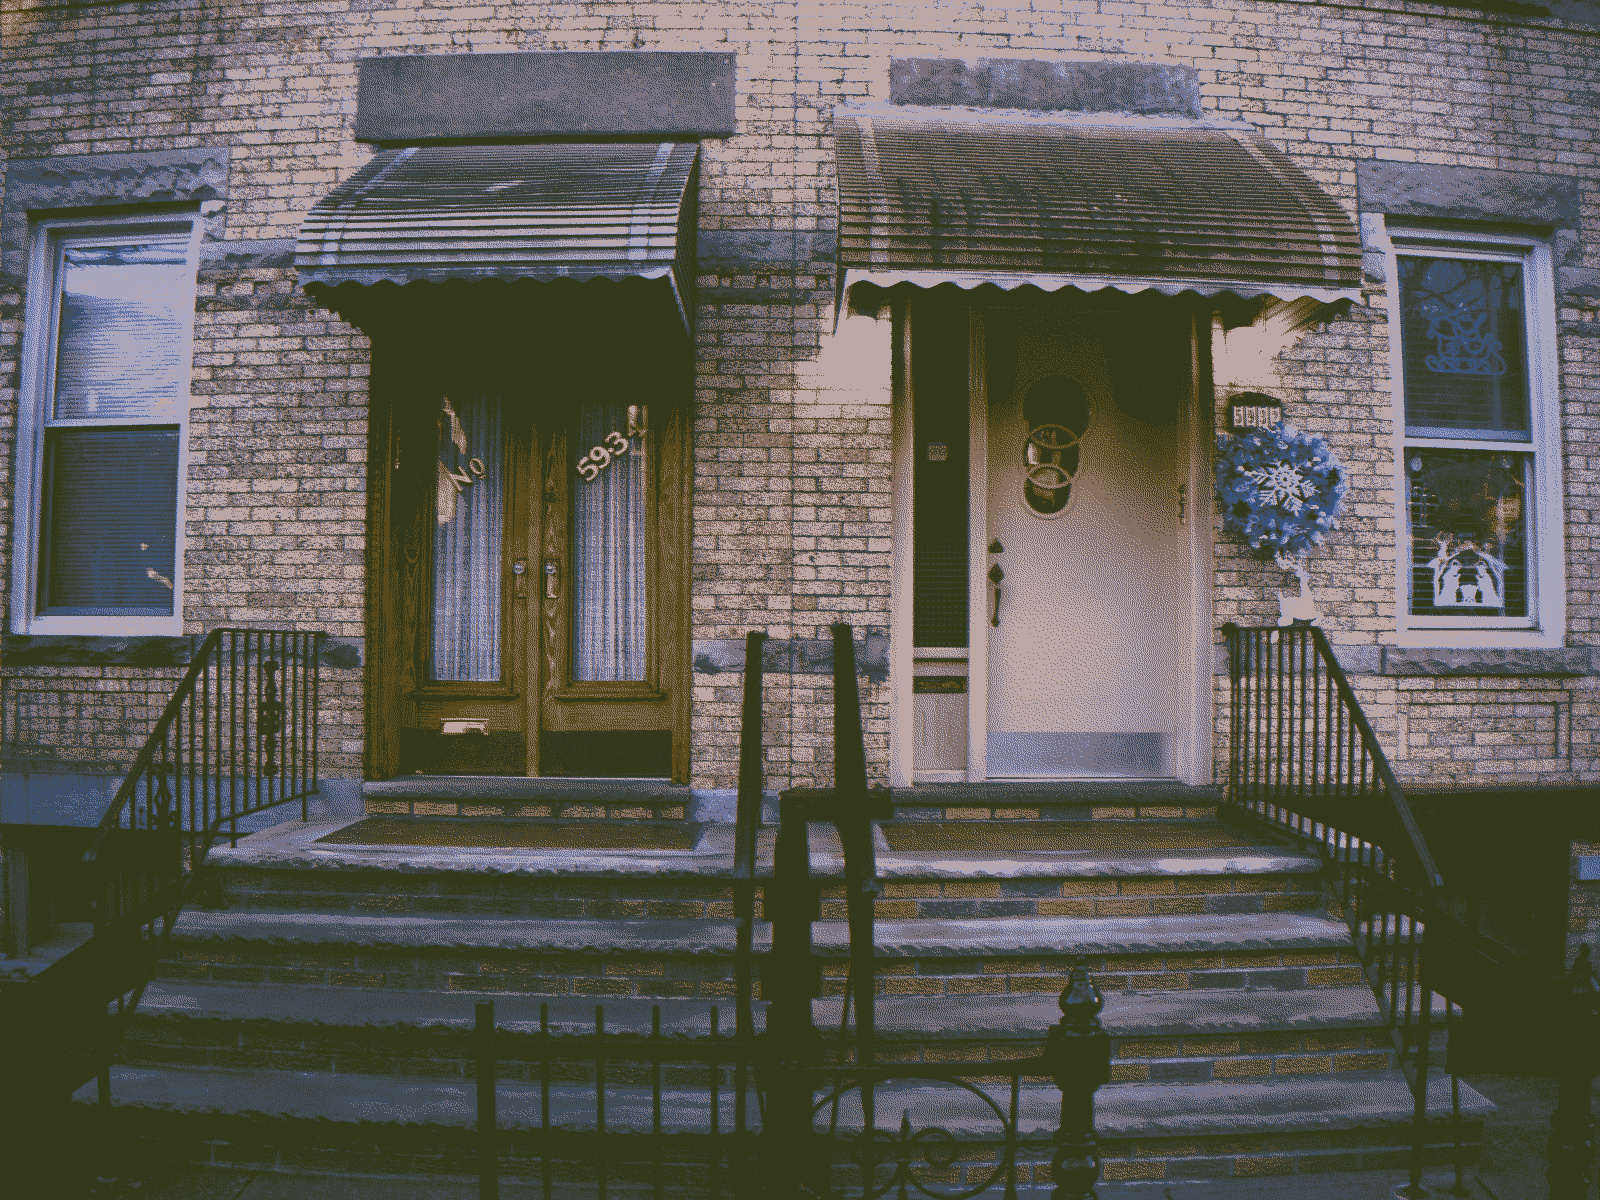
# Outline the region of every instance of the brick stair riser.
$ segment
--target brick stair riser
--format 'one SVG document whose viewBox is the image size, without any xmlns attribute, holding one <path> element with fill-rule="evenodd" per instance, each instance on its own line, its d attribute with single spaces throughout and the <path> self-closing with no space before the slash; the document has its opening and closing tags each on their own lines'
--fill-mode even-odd
<svg viewBox="0 0 1600 1200">
<path fill-rule="evenodd" d="M 474 1054 L 469 1030 L 459 1028 L 379 1029 L 141 1014 L 122 1045 L 120 1060 L 131 1065 L 290 1070 L 469 1078 Z M 1388 1069 L 1396 1060 L 1386 1030 L 1353 1028 L 1307 1032 L 1112 1038 L 1112 1083 L 1199 1082 Z M 945 1063 L 965 1067 L 1032 1056 L 1043 1051 L 1045 1029 L 1032 1037 L 911 1038 L 880 1030 L 875 1056 L 879 1063 Z M 823 1028 L 828 1062 L 855 1062 L 852 1044 L 842 1044 L 836 1029 Z M 705 1081 L 706 1068 L 667 1067 L 665 1079 L 670 1084 Z M 501 1030 L 507 1048 L 535 1045 L 526 1035 Z M 721 1006 L 720 1019 L 729 1028 L 735 1017 L 731 1006 Z M 537 1079 L 534 1067 L 506 1077 Z"/>
<path fill-rule="evenodd" d="M 399 915 L 486 915 L 550 919 L 733 919 L 732 884 L 728 882 L 636 879 L 498 878 L 409 875 L 392 872 L 317 874 L 229 868 L 207 892 L 211 906 L 239 910 L 376 913 Z M 1004 880 L 887 880 L 874 910 L 878 920 L 1051 916 L 1106 917 L 1320 911 L 1325 905 L 1319 876 L 1286 874 L 1232 874 L 1165 877 L 1039 878 Z M 843 884 L 822 885 L 821 919 L 844 920 L 847 915 Z M 758 891 L 761 919 L 767 919 L 763 888 Z"/>
<path fill-rule="evenodd" d="M 731 957 L 650 955 L 546 954 L 506 950 L 396 950 L 322 945 L 301 947 L 262 943 L 226 944 L 199 942 L 182 946 L 158 967 L 157 979 L 178 982 L 294 984 L 468 992 L 608 997 L 699 997 L 729 1000 L 734 994 L 734 964 Z M 1088 956 L 1087 968 L 1102 991 L 1201 988 L 1260 988 L 1289 989 L 1342 986 L 1365 981 L 1353 950 L 1326 949 Z M 1057 993 L 1066 985 L 1075 957 L 959 957 L 879 958 L 875 990 L 882 995 L 984 995 Z M 841 960 L 824 961 L 823 995 L 843 995 L 848 966 Z"/>
<path fill-rule="evenodd" d="M 1408 1130 L 1383 1129 L 1375 1130 L 1335 1130 L 1305 1134 L 1226 1135 L 1202 1138 L 1105 1139 L 1097 1147 L 1102 1163 L 1102 1179 L 1107 1182 L 1211 1179 L 1323 1174 L 1329 1172 L 1379 1170 L 1403 1172 L 1409 1165 L 1412 1152 Z M 1424 1148 L 1424 1165 L 1439 1166 L 1455 1162 L 1456 1151 L 1448 1128 L 1431 1122 Z M 1476 1162 L 1482 1123 L 1463 1123 L 1461 1154 L 1465 1163 Z M 1042 1181 L 1049 1178 L 1048 1168 L 1034 1177 Z"/>
<path fill-rule="evenodd" d="M 142 1143 L 153 1157 L 284 1170 L 468 1175 L 477 1173 L 477 1142 L 471 1129 L 451 1126 L 375 1122 L 349 1123 L 120 1108 L 115 1110 L 113 1132 L 124 1140 Z M 1097 1145 L 1104 1182 L 1245 1178 L 1365 1170 L 1404 1171 L 1412 1154 L 1407 1131 L 1393 1128 L 1189 1137 L 1102 1138 Z M 603 1169 L 609 1185 L 650 1182 L 654 1171 L 654 1140 L 613 1133 L 600 1140 L 591 1133 L 560 1133 L 551 1146 L 551 1177 L 561 1182 L 596 1181 Z M 703 1164 L 708 1138 L 681 1132 L 662 1142 L 662 1179 L 703 1199 L 716 1193 Z M 976 1184 L 993 1172 L 1001 1150 L 994 1144 L 974 1141 L 958 1146 L 956 1162 L 940 1169 L 917 1159 L 916 1177 L 929 1184 Z M 536 1130 L 501 1129 L 498 1160 L 502 1181 L 540 1178 L 541 1135 Z M 1050 1182 L 1051 1145 L 1032 1141 L 1018 1148 L 1015 1179 L 1019 1185 Z M 1452 1162 L 1455 1151 L 1447 1123 L 1431 1122 L 1425 1139 L 1424 1163 L 1438 1167 Z M 1475 1162 L 1480 1125 L 1464 1122 L 1463 1159 Z M 860 1177 L 852 1164 L 836 1162 L 832 1180 L 840 1186 Z M 733 1129 L 733 1096 L 725 1092 L 719 1111 L 721 1130 Z M 893 1113 L 880 1115 L 879 1125 L 894 1127 Z M 722 1175 L 723 1194 L 732 1195 L 730 1177 Z M 749 1107 L 752 1124 L 756 1107 L 753 1095 Z"/>
<path fill-rule="evenodd" d="M 368 798 L 363 802 L 366 815 L 486 818 L 560 818 L 574 820 L 682 820 L 686 818 L 686 802 L 680 799 L 656 801 L 635 799 L 612 802 L 597 801 L 593 798 L 554 798 L 535 801 L 504 801 L 480 798 L 465 800 L 438 798 Z"/>
<path fill-rule="evenodd" d="M 1405 1171 L 1413 1151 L 1404 1131 L 1386 1130 L 1336 1130 L 1311 1135 L 1269 1134 L 1246 1137 L 1230 1135 L 1196 1138 L 1100 1139 L 1095 1147 L 1101 1162 L 1102 1183 L 1237 1179 L 1367 1170 Z M 992 1177 L 1000 1158 L 998 1147 L 963 1146 L 955 1163 L 937 1168 L 918 1158 L 914 1176 L 923 1183 L 946 1188 L 975 1187 Z M 1050 1150 L 1027 1144 L 1017 1151 L 1015 1179 L 1018 1185 L 1053 1183 Z M 1456 1151 L 1447 1131 L 1431 1125 L 1424 1146 L 1424 1165 L 1439 1166 L 1454 1162 Z M 834 1187 L 847 1191 L 860 1186 L 860 1171 L 851 1164 L 836 1163 L 832 1176 Z M 1461 1153 L 1464 1163 L 1476 1163 L 1481 1126 L 1473 1125 L 1464 1137 Z"/>
<path fill-rule="evenodd" d="M 893 819 L 902 821 L 1018 821 L 1054 820 L 1061 821 L 1136 821 L 1158 825 L 1194 821 L 1211 821 L 1216 819 L 1218 806 L 1214 803 L 1190 806 L 1086 803 L 1079 801 L 1041 801 L 985 803 L 955 801 L 944 803 L 895 803 Z"/>
</svg>

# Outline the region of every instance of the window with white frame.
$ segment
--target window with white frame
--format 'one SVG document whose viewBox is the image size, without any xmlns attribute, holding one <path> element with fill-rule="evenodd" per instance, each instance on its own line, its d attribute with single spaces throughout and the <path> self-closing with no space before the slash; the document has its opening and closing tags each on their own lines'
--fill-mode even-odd
<svg viewBox="0 0 1600 1200">
<path fill-rule="evenodd" d="M 1481 645 L 1561 642 L 1564 618 L 1558 404 L 1554 358 L 1554 303 L 1548 249 L 1534 239 L 1391 230 L 1390 292 L 1400 493 L 1398 560 L 1401 630 L 1418 643 Z"/>
<path fill-rule="evenodd" d="M 19 428 L 16 582 L 12 625 L 18 633 L 181 634 L 180 498 L 189 400 L 196 271 L 195 222 L 167 217 L 108 225 L 65 221 L 39 222 L 34 231 L 24 343 L 24 397 Z"/>
</svg>

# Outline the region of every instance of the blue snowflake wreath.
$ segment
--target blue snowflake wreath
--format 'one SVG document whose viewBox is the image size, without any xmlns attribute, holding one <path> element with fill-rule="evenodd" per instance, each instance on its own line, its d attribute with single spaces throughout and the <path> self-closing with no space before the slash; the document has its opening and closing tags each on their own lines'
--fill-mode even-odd
<svg viewBox="0 0 1600 1200">
<path fill-rule="evenodd" d="M 1290 556 L 1304 555 L 1335 528 L 1347 485 L 1345 469 L 1322 438 L 1304 435 L 1281 420 L 1271 429 L 1251 430 L 1236 436 L 1219 435 L 1217 445 L 1216 490 L 1226 533 L 1236 535 L 1252 548 Z"/>
</svg>

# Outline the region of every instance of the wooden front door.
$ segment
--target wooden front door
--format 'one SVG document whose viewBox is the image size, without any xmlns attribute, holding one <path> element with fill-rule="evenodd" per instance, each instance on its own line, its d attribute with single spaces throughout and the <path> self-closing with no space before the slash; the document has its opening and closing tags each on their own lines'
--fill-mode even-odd
<svg viewBox="0 0 1600 1200">
<path fill-rule="evenodd" d="M 370 773 L 376 777 L 416 774 L 589 776 L 687 779 L 686 419 L 670 374 L 677 356 L 643 340 L 608 357 L 577 322 L 549 321 L 537 346 L 471 338 L 448 349 L 393 343 L 375 348 L 375 418 L 384 410 L 387 472 L 373 474 L 375 518 L 389 536 L 373 557 L 369 684 Z"/>
</svg>

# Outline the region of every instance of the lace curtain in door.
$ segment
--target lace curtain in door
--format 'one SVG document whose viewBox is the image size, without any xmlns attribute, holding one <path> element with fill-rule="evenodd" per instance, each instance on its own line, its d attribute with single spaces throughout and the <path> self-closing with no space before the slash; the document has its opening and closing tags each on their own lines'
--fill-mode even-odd
<svg viewBox="0 0 1600 1200">
<path fill-rule="evenodd" d="M 504 506 L 501 402 L 499 396 L 480 392 L 442 399 L 439 414 L 437 520 L 434 529 L 434 589 L 432 672 L 436 681 L 498 681 L 501 677 L 502 522 Z"/>
<path fill-rule="evenodd" d="M 609 459 L 598 471 L 578 471 L 573 478 L 573 679 L 579 681 L 639 681 L 645 678 L 646 625 L 645 448 L 642 436 L 630 437 L 626 403 L 586 403 L 580 408 L 573 445 L 572 461 Z M 606 447 L 606 455 L 590 455 L 595 447 Z"/>
</svg>

